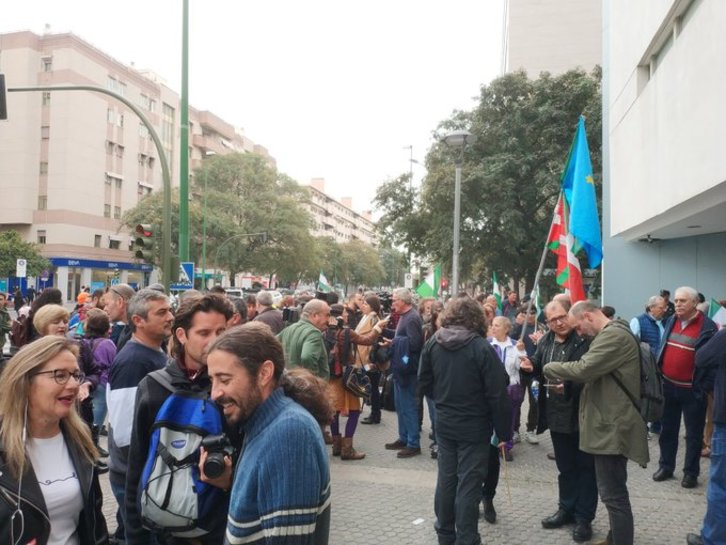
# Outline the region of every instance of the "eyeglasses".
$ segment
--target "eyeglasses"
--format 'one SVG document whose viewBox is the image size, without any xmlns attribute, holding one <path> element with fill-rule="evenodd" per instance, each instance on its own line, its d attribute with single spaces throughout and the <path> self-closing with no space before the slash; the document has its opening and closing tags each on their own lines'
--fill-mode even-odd
<svg viewBox="0 0 726 545">
<path fill-rule="evenodd" d="M 69 381 L 71 377 L 79 384 L 83 382 L 86 376 L 84 372 L 78 371 L 71 372 L 67 370 L 61 369 L 55 369 L 51 370 L 38 372 L 32 375 L 33 376 L 45 374 L 51 374 L 56 383 L 60 385 L 65 385 Z"/>
<path fill-rule="evenodd" d="M 568 320 L 567 319 L 567 315 L 561 315 L 548 319 L 547 322 L 552 325 Z"/>
</svg>

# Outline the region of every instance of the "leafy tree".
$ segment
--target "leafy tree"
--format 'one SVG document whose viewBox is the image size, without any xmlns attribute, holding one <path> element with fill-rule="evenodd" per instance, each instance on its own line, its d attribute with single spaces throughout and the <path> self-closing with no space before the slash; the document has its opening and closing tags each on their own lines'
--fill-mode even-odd
<svg viewBox="0 0 726 545">
<path fill-rule="evenodd" d="M 585 114 L 596 188 L 600 192 L 601 109 L 600 72 L 597 68 L 591 75 L 577 69 L 555 77 L 545 73 L 535 80 L 530 80 L 523 71 L 507 74 L 482 87 L 478 105 L 473 111 L 455 113 L 438 127 L 437 133 L 442 136 L 451 130 L 465 128 L 477 136 L 477 142 L 465 149 L 462 168 L 460 278 L 485 283 L 495 270 L 500 280 L 512 279 L 517 283 L 524 278 L 529 286 L 533 281 L 548 231 L 559 189 L 560 178 L 580 114 Z M 394 217 L 406 204 L 405 199 L 385 184 L 377 197 L 377 203 L 384 211 L 383 225 L 400 234 L 383 233 L 388 240 L 410 240 L 415 251 L 450 266 L 454 196 L 454 156 L 442 142 L 431 147 L 426 160 L 428 173 L 423 183 L 414 214 L 404 220 Z"/>
<path fill-rule="evenodd" d="M 37 276 L 43 271 L 51 268 L 50 262 L 40 254 L 39 249 L 37 244 L 26 242 L 16 230 L 4 231 L 0 233 L 0 276 L 5 277 L 15 276 L 16 270 L 17 259 L 26 259 L 27 263 L 27 272 L 28 276 Z"/>
</svg>

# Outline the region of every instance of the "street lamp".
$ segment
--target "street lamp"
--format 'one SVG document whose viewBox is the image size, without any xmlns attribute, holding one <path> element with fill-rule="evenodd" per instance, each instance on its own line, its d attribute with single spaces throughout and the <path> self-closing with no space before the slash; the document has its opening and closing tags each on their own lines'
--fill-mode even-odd
<svg viewBox="0 0 726 545">
<path fill-rule="evenodd" d="M 459 286 L 459 262 L 460 240 L 460 217 L 461 169 L 463 161 L 464 150 L 467 144 L 471 144 L 476 141 L 476 136 L 465 130 L 457 130 L 446 135 L 443 140 L 448 147 L 459 152 L 456 156 L 455 163 L 455 188 L 454 211 L 453 248 L 452 271 L 452 293 L 455 293 Z"/>
<path fill-rule="evenodd" d="M 208 180 L 208 168 L 205 168 L 204 173 L 203 217 L 202 224 L 202 281 L 203 291 L 207 291 L 206 272 L 206 244 L 207 240 L 206 231 L 207 203 L 207 198 L 208 188 L 207 184 Z M 208 150 L 204 154 L 205 157 L 210 157 L 216 155 L 216 151 Z"/>
</svg>

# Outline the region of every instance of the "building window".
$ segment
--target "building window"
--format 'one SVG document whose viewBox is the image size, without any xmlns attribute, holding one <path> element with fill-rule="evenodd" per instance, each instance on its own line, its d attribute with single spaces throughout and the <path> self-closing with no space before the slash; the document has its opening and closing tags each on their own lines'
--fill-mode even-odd
<svg viewBox="0 0 726 545">
<path fill-rule="evenodd" d="M 112 142 L 107 140 L 105 144 L 106 151 L 107 155 L 109 155 L 113 154 L 115 146 L 116 145 Z"/>
<path fill-rule="evenodd" d="M 112 108 L 108 108 L 107 111 L 107 122 L 113 124 L 115 121 L 115 112 Z"/>
<path fill-rule="evenodd" d="M 48 174 L 48 163 L 47 161 L 44 161 L 40 162 L 40 173 L 41 175 L 46 174 Z"/>
<path fill-rule="evenodd" d="M 121 217 L 121 207 L 119 206 L 114 206 L 114 219 L 120 219 Z"/>
<path fill-rule="evenodd" d="M 120 249 L 120 241 L 116 240 L 110 240 L 109 243 L 109 249 L 113 249 L 117 250 Z"/>
<path fill-rule="evenodd" d="M 37 243 L 40 244 L 46 244 L 46 231 L 44 230 L 38 230 L 37 233 Z"/>
<path fill-rule="evenodd" d="M 41 127 L 41 138 L 45 140 L 49 139 L 49 137 L 50 127 L 47 125 L 45 125 Z"/>
<path fill-rule="evenodd" d="M 122 185 L 123 181 L 122 179 L 116 178 L 115 181 L 115 185 L 116 189 L 122 189 Z"/>
<path fill-rule="evenodd" d="M 140 166 L 145 166 L 146 164 L 146 155 L 142 153 L 139 153 L 138 156 L 138 162 Z"/>
<path fill-rule="evenodd" d="M 41 60 L 41 67 L 43 72 L 48 72 L 52 71 L 52 57 L 43 57 Z"/>
<path fill-rule="evenodd" d="M 101 247 L 102 236 L 98 234 L 97 233 L 94 237 L 94 247 L 99 248 Z"/>
<path fill-rule="evenodd" d="M 117 157 L 122 158 L 124 155 L 125 148 L 121 145 L 116 145 L 115 148 L 116 155 Z"/>
<path fill-rule="evenodd" d="M 108 174 L 106 174 L 105 177 L 105 184 L 110 185 L 112 184 L 113 178 Z"/>
<path fill-rule="evenodd" d="M 149 169 L 153 169 L 155 161 L 155 158 L 150 156 L 149 158 L 148 156 L 148 167 Z"/>
<path fill-rule="evenodd" d="M 109 218 L 111 217 L 111 205 L 109 204 L 105 204 L 104 207 L 104 217 Z"/>
<path fill-rule="evenodd" d="M 124 126 L 124 114 L 119 114 L 117 119 L 117 123 L 118 127 L 123 128 Z"/>
<path fill-rule="evenodd" d="M 39 195 L 38 198 L 38 210 L 46 210 L 47 208 L 47 195 Z"/>
<path fill-rule="evenodd" d="M 47 91 L 42 93 L 42 106 L 49 106 L 50 104 L 51 97 L 51 93 Z"/>
</svg>

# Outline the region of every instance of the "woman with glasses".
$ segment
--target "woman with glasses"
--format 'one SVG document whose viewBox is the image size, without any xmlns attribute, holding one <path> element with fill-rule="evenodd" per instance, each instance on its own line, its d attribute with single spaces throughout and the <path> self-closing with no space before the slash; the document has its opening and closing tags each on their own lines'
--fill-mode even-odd
<svg viewBox="0 0 726 545">
<path fill-rule="evenodd" d="M 94 464 L 97 454 L 88 428 L 78 415 L 76 399 L 85 377 L 78 367 L 76 346 L 72 341 L 58 336 L 45 336 L 21 349 L 8 363 L 0 379 L 0 463 L 0 543 L 11 545 L 33 543 L 40 545 L 51 543 L 90 545 L 109 543 L 106 523 L 102 513 L 102 495 Z"/>
</svg>

